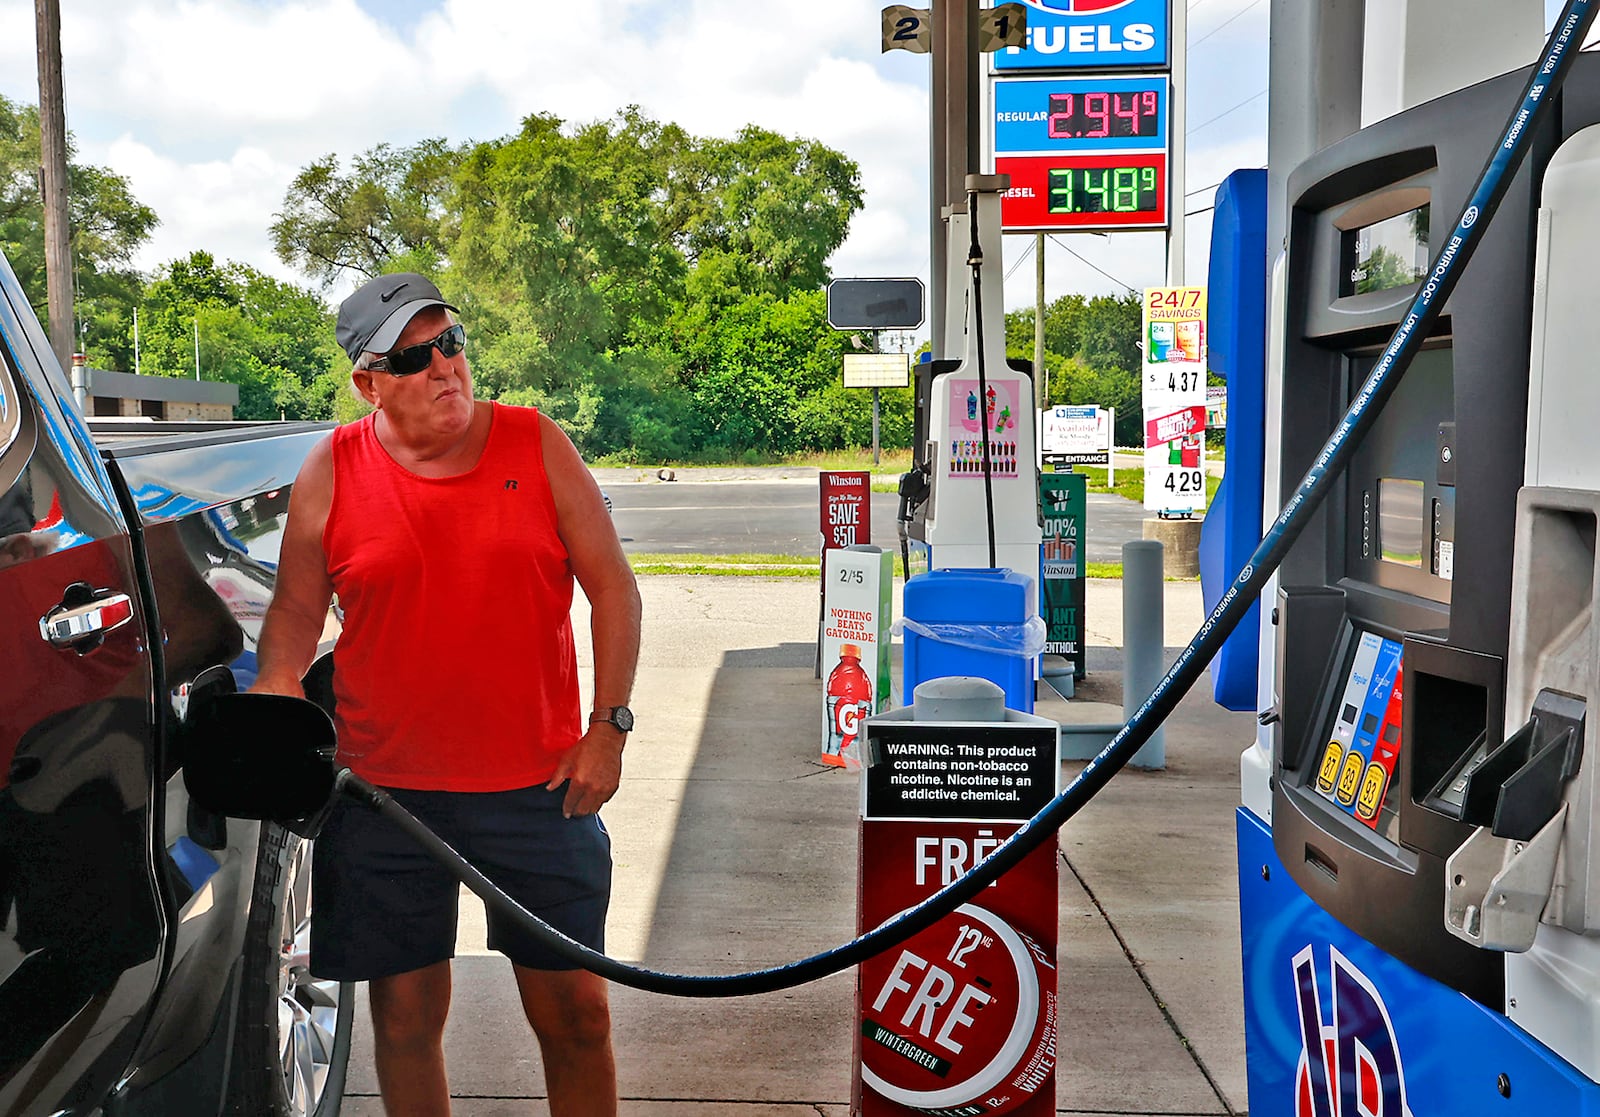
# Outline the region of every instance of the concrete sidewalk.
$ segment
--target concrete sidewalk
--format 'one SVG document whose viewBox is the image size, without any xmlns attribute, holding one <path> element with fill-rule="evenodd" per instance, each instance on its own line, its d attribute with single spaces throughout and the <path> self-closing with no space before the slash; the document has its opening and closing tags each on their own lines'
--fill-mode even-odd
<svg viewBox="0 0 1600 1117">
<path fill-rule="evenodd" d="M 857 776 L 819 765 L 823 686 L 812 676 L 818 587 L 806 580 L 651 576 L 644 579 L 646 631 L 623 789 L 603 814 L 614 839 L 615 885 L 609 924 L 609 953 L 664 971 L 725 974 L 787 962 L 848 940 L 855 928 Z M 1254 734 L 1254 718 L 1215 707 L 1205 680 L 1167 725 L 1167 770 L 1123 773 L 1061 833 L 1061 1023 L 1058 1113 L 1174 1116 L 1240 1114 L 1246 1107 L 1233 810 L 1238 800 L 1238 756 Z M 730 1000 L 686 1000 L 612 988 L 622 1112 L 643 1117 L 845 1116 L 849 1112 L 854 972 L 785 992 Z M 458 1117 L 495 1117 L 548 1112 L 537 1050 L 520 1017 L 507 962 L 484 951 L 481 909 L 469 895 L 463 916 L 447 1048 Z M 1095 695 L 1119 694 L 1120 582 L 1092 582 L 1087 608 Z M 344 1114 L 380 1115 L 363 989 Z M 1168 645 L 1181 648 L 1202 619 L 1197 583 L 1166 583 Z M 1054 699 L 1038 711 L 1061 720 L 1074 713 Z M 1063 764 L 1063 785 L 1081 765 Z"/>
</svg>

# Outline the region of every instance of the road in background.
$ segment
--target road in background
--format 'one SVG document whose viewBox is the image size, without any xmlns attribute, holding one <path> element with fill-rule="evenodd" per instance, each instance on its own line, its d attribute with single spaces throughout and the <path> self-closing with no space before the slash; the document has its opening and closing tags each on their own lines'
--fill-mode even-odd
<svg viewBox="0 0 1600 1117">
<path fill-rule="evenodd" d="M 724 554 L 742 553 L 808 555 L 820 552 L 818 487 L 815 480 L 627 482 L 601 480 L 614 505 L 613 518 L 627 553 Z M 1144 512 L 1136 503 L 1106 493 L 1088 496 L 1088 562 L 1120 562 L 1122 543 L 1142 537 Z M 875 493 L 871 495 L 872 543 L 887 549 L 899 550 L 895 520 L 899 499 L 894 493 Z"/>
</svg>

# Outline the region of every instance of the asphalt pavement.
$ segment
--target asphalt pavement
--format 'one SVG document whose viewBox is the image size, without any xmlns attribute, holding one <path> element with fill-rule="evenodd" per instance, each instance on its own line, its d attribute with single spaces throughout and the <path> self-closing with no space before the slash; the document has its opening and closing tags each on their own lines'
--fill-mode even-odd
<svg viewBox="0 0 1600 1117">
<path fill-rule="evenodd" d="M 645 636 L 623 787 L 603 814 L 614 841 L 615 883 L 607 936 L 610 953 L 660 970 L 724 974 L 781 963 L 842 943 L 855 933 L 859 776 L 819 764 L 823 685 L 812 675 L 818 589 L 807 579 L 644 577 Z M 1060 833 L 1060 1025 L 1057 1113 L 1207 1117 L 1242 1113 L 1246 1106 L 1233 811 L 1238 801 L 1238 757 L 1254 734 L 1254 718 L 1216 708 L 1204 681 L 1168 722 L 1166 770 L 1122 773 Z M 854 975 L 848 971 L 785 992 L 726 1000 L 686 1000 L 613 987 L 612 999 L 623 1114 L 640 1117 L 846 1117 L 851 1092 Z M 520 1017 L 507 962 L 485 951 L 481 908 L 469 896 L 463 910 L 447 1049 L 456 1117 L 500 1117 L 548 1112 L 537 1048 Z M 1120 583 L 1090 580 L 1087 614 L 1092 692 L 1105 702 L 1119 700 Z M 380 1115 L 363 987 L 344 1113 L 352 1117 Z M 1185 643 L 1202 617 L 1197 583 L 1165 583 L 1168 651 Z M 1105 710 L 1050 698 L 1037 711 L 1059 721 L 1101 718 Z M 589 631 L 581 599 L 573 617 L 578 633 Z M 1081 765 L 1065 763 L 1064 783 Z"/>
<path fill-rule="evenodd" d="M 663 481 L 647 470 L 594 470 L 613 504 L 613 519 L 627 553 L 811 555 L 821 550 L 818 471 L 773 467 L 765 469 L 703 469 L 675 471 L 676 481 Z M 1089 562 L 1119 563 L 1123 542 L 1142 538 L 1144 510 L 1133 502 L 1111 494 L 1088 495 L 1087 550 Z M 897 527 L 898 497 L 895 493 L 871 493 L 871 542 L 886 549 L 899 549 Z"/>
</svg>

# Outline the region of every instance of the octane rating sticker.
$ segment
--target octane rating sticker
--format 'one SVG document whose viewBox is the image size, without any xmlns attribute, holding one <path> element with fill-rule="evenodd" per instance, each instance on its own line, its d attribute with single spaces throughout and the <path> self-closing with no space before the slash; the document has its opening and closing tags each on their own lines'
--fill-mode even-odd
<svg viewBox="0 0 1600 1117">
<path fill-rule="evenodd" d="M 865 1083 L 888 1100 L 925 1112 L 944 1114 L 1003 1114 L 1022 1104 L 1054 1079 L 1057 1021 L 1055 967 L 1043 949 L 994 914 L 969 903 L 907 941 L 902 948 L 863 964 L 862 1076 Z"/>
</svg>

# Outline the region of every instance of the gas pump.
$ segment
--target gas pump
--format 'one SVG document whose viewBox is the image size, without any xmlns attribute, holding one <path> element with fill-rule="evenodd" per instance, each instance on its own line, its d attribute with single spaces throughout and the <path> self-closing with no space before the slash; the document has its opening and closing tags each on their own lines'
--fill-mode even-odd
<svg viewBox="0 0 1600 1117">
<path fill-rule="evenodd" d="M 1238 833 L 1250 1112 L 1314 1117 L 1600 1112 L 1600 874 L 1586 707 L 1600 692 L 1600 627 L 1592 624 L 1600 486 L 1591 416 L 1600 414 L 1587 333 L 1595 318 L 1586 280 L 1600 246 L 1600 56 L 1581 56 L 1443 314 L 1330 498 L 1284 559 L 1268 623 L 1273 637 L 1272 707 L 1264 712 L 1271 757 L 1247 749 Z M 1277 360 L 1282 482 L 1287 492 L 1305 472 L 1405 314 L 1440 247 L 1435 228 L 1458 214 L 1530 75 L 1525 69 L 1441 95 L 1368 126 L 1312 155 L 1289 175 Z"/>
<path fill-rule="evenodd" d="M 908 571 L 915 574 L 938 568 L 1009 568 L 1038 581 L 1041 537 L 1032 378 L 1027 364 L 1008 364 L 1005 351 L 1000 207 L 1004 176 L 970 176 L 982 254 L 983 300 L 975 299 L 972 268 L 955 264 L 968 259 L 971 242 L 971 216 L 964 205 L 945 210 L 950 261 L 945 321 L 944 354 L 960 356 L 917 366 L 913 471 L 903 485 L 902 515 L 908 537 Z M 982 313 L 984 384 L 979 384 L 979 330 L 976 315 Z M 991 497 L 994 553 L 991 558 L 989 539 Z M 987 483 L 983 454 L 988 441 Z"/>
</svg>

